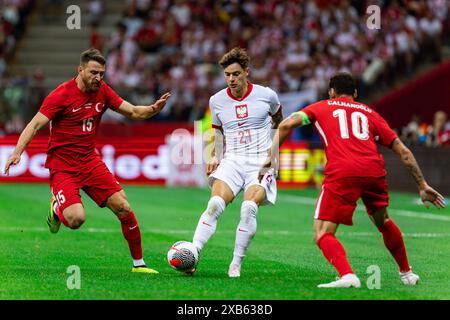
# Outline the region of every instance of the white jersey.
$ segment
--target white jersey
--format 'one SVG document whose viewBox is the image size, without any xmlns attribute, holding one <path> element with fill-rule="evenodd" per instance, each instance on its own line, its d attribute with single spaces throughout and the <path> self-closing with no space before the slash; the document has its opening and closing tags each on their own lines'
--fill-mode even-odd
<svg viewBox="0 0 450 320">
<path fill-rule="evenodd" d="M 229 88 L 223 89 L 211 97 L 209 103 L 211 111 L 213 128 L 222 128 L 225 136 L 225 151 L 224 158 L 229 158 L 240 157 L 259 161 L 266 159 L 272 143 L 271 136 L 272 116 L 281 111 L 281 107 L 279 99 L 276 93 L 270 88 L 250 83 L 248 83 L 248 90 L 244 97 L 238 99 L 233 96 Z"/>
</svg>

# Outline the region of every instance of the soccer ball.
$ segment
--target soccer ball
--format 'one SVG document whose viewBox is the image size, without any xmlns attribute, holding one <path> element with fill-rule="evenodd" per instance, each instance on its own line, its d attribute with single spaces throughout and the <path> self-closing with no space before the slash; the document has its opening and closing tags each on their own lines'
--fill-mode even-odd
<svg viewBox="0 0 450 320">
<path fill-rule="evenodd" d="M 191 242 L 185 241 L 178 241 L 171 246 L 167 254 L 167 258 L 169 263 L 171 267 L 178 271 L 184 272 L 192 269 L 196 267 L 199 261 L 198 252 L 195 246 Z"/>
</svg>

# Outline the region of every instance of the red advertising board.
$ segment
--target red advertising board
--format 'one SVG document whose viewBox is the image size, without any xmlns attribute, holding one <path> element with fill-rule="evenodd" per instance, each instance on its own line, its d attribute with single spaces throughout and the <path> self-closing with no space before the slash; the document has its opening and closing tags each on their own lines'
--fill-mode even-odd
<svg viewBox="0 0 450 320">
<path fill-rule="evenodd" d="M 167 171 L 168 151 L 163 138 L 124 138 L 115 137 L 107 138 L 101 137 L 97 139 L 97 148 L 106 164 L 110 170 L 117 178 L 120 182 L 155 183 L 163 184 L 167 175 Z M 21 161 L 18 165 L 11 167 L 9 177 L 0 172 L 0 181 L 31 182 L 48 181 L 49 172 L 44 166 L 46 158 L 46 152 L 48 137 L 39 136 L 32 141 L 23 154 Z M 0 163 L 2 170 L 7 160 L 13 150 L 17 141 L 17 137 L 5 137 L 0 139 Z"/>
<path fill-rule="evenodd" d="M 109 169 L 121 183 L 153 184 L 165 184 L 169 174 L 171 160 L 169 147 L 165 137 L 147 137 L 137 136 L 122 137 L 118 136 L 105 137 L 101 136 L 97 138 L 97 148 Z M 323 150 L 319 149 L 311 150 L 306 143 L 286 143 L 280 151 L 279 187 L 300 187 L 315 184 L 319 184 L 322 180 L 322 171 L 325 160 Z M 21 161 L 18 165 L 11 167 L 9 176 L 3 175 L 3 169 L 8 158 L 13 151 L 19 136 L 0 137 L 0 182 L 48 182 L 49 171 L 44 167 L 48 136 L 36 136 L 23 154 Z"/>
</svg>

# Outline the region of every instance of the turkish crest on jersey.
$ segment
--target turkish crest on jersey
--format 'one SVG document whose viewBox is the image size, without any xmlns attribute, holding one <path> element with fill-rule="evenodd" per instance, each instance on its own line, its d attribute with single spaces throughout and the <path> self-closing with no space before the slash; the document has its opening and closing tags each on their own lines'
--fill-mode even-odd
<svg viewBox="0 0 450 320">
<path fill-rule="evenodd" d="M 245 105 L 236 105 L 235 107 L 237 119 L 243 119 L 248 117 L 248 111 L 247 104 L 243 104 Z"/>
</svg>

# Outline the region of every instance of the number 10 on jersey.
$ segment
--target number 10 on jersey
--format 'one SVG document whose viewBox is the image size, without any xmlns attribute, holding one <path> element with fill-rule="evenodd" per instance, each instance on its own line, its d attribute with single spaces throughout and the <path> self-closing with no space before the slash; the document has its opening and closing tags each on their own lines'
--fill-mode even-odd
<svg viewBox="0 0 450 320">
<path fill-rule="evenodd" d="M 367 116 L 360 112 L 351 112 L 351 122 L 352 132 L 354 136 L 358 139 L 363 140 L 367 140 L 369 137 L 369 131 L 368 120 Z M 340 130 L 340 134 L 342 139 L 349 139 L 349 132 L 347 120 L 347 111 L 343 109 L 338 109 L 333 112 L 333 117 L 338 117 L 339 121 Z"/>
</svg>

